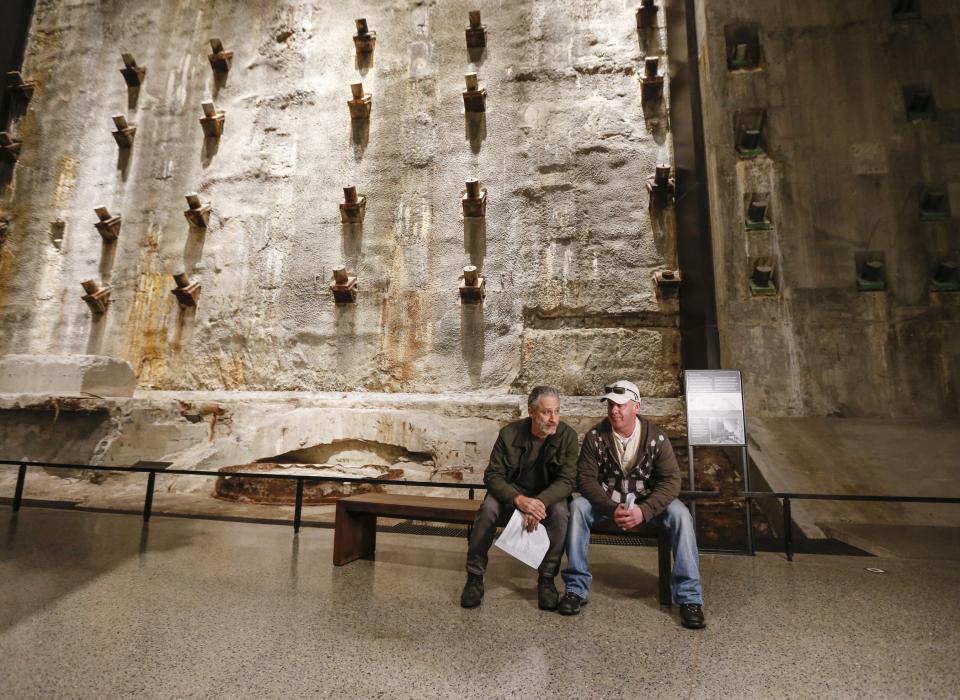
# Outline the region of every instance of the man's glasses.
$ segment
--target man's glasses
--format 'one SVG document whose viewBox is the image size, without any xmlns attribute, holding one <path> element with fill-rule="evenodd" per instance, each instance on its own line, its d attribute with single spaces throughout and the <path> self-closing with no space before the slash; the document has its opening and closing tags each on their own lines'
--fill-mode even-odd
<svg viewBox="0 0 960 700">
<path fill-rule="evenodd" d="M 604 388 L 604 393 L 626 394 L 628 393 L 633 396 L 635 400 L 639 401 L 639 398 L 636 393 L 632 390 L 628 388 L 620 386 L 608 386 Z"/>
</svg>

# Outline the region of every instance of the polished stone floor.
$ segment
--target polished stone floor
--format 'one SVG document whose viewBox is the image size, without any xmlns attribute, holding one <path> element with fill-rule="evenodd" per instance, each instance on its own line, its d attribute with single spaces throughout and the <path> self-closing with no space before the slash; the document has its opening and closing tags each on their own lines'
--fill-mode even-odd
<svg viewBox="0 0 960 700">
<path fill-rule="evenodd" d="M 597 545 L 592 550 L 595 581 L 590 603 L 578 617 L 566 618 L 536 609 L 534 572 L 493 549 L 485 603 L 470 612 L 458 606 L 466 545 L 461 539 L 380 533 L 377 558 L 338 568 L 331 566 L 333 530 L 309 528 L 294 536 L 291 528 L 271 525 L 155 518 L 145 530 L 134 516 L 24 508 L 15 518 L 0 512 L 0 695 L 11 698 L 216 697 L 500 698 L 785 697 L 850 698 L 956 697 L 960 691 L 960 604 L 960 561 L 800 555 L 792 564 L 774 553 L 755 556 L 706 555 L 701 559 L 709 628 L 699 631 L 684 630 L 673 613 L 656 605 L 655 550 Z"/>
</svg>

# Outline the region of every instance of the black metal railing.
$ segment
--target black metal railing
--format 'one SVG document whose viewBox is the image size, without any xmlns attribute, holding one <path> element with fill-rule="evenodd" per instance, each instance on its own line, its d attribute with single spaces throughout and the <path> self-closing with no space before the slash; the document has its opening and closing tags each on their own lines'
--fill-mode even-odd
<svg viewBox="0 0 960 700">
<path fill-rule="evenodd" d="M 948 504 L 960 504 L 960 498 L 950 497 L 889 496 L 883 495 L 858 495 L 822 494 L 783 492 L 742 492 L 737 494 L 746 501 L 749 508 L 752 500 L 763 498 L 776 498 L 782 500 L 784 553 L 789 561 L 793 561 L 794 550 L 793 543 L 791 501 L 797 500 L 841 501 L 903 503 Z"/>
<path fill-rule="evenodd" d="M 469 499 L 474 499 L 477 490 L 486 490 L 485 484 L 477 483 L 392 480 L 376 478 L 254 472 L 233 472 L 163 468 L 151 466 L 109 466 L 11 460 L 0 460 L 0 466 L 18 466 L 18 472 L 12 505 L 13 512 L 20 511 L 27 471 L 31 468 L 36 468 L 148 474 L 142 515 L 145 523 L 150 521 L 157 474 L 223 478 L 235 478 L 291 480 L 296 482 L 293 525 L 294 531 L 299 532 L 301 527 L 304 490 L 305 483 L 315 484 L 321 482 L 467 490 Z M 792 501 L 799 500 L 894 503 L 937 504 L 960 504 L 960 497 L 941 497 L 825 494 L 790 492 L 761 492 L 749 491 L 736 494 L 749 507 L 754 499 L 774 498 L 782 501 L 783 531 L 782 535 L 784 552 L 789 561 L 793 561 L 794 553 Z M 716 498 L 720 495 L 718 491 L 681 491 L 680 497 L 685 500 L 698 500 Z"/>
<path fill-rule="evenodd" d="M 18 473 L 12 506 L 14 513 L 20 510 L 26 476 L 28 468 L 43 468 L 133 473 L 144 473 L 148 475 L 143 511 L 143 521 L 148 523 L 151 516 L 156 474 L 232 478 L 237 477 L 255 479 L 296 480 L 296 490 L 293 525 L 295 533 L 300 531 L 302 521 L 303 491 L 306 482 L 314 483 L 323 482 L 468 490 L 468 499 L 474 499 L 476 490 L 486 490 L 485 484 L 479 483 L 445 482 L 382 479 L 359 477 L 341 477 L 320 475 L 286 474 L 255 472 L 232 472 L 201 470 L 173 469 L 142 466 L 107 466 L 42 462 L 0 460 L 0 466 L 18 466 Z M 718 497 L 719 491 L 682 491 L 680 497 L 691 500 Z"/>
<path fill-rule="evenodd" d="M 118 466 L 114 467 L 95 465 L 0 460 L 0 465 L 10 466 L 15 465 L 19 467 L 12 507 L 13 511 L 20 510 L 27 468 L 43 468 L 132 473 L 144 473 L 148 474 L 143 513 L 143 521 L 148 522 L 151 516 L 156 474 L 231 478 L 235 477 L 257 479 L 290 480 L 297 481 L 293 525 L 296 533 L 301 528 L 304 486 L 306 482 L 316 483 L 323 482 L 369 484 L 456 489 L 468 489 L 470 499 L 474 498 L 475 489 L 485 489 L 484 484 L 392 480 L 358 477 L 315 476 L 298 474 L 285 474 L 254 472 L 232 472 L 160 468 L 156 467 Z"/>
</svg>

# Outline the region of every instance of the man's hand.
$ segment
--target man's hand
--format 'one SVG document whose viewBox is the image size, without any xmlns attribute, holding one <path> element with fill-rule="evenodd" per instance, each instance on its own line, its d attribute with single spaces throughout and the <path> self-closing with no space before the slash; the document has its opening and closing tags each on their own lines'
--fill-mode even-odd
<svg viewBox="0 0 960 700">
<path fill-rule="evenodd" d="M 624 530 L 630 530 L 635 528 L 642 524 L 644 519 L 642 512 L 639 507 L 635 504 L 628 510 L 620 503 L 615 510 L 613 516 L 615 522 L 617 526 Z"/>
<path fill-rule="evenodd" d="M 528 532 L 533 532 L 539 525 L 540 520 L 531 515 L 527 514 L 523 514 L 522 519 L 522 524 L 524 529 Z"/>
<path fill-rule="evenodd" d="M 519 493 L 514 499 L 514 504 L 516 508 L 527 515 L 535 517 L 538 523 L 546 517 L 546 508 L 542 501 L 536 498 L 527 497 Z"/>
</svg>

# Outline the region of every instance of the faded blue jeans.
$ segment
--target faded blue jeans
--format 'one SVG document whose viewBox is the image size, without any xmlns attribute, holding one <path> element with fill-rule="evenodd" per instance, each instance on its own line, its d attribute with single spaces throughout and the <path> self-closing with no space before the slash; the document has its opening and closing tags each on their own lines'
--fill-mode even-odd
<svg viewBox="0 0 960 700">
<path fill-rule="evenodd" d="M 671 530 L 674 562 L 671 574 L 670 582 L 673 599 L 678 605 L 703 603 L 698 560 L 698 551 L 693 521 L 688 509 L 681 501 L 674 499 L 664 512 L 653 518 L 650 523 Z M 562 574 L 567 591 L 586 599 L 590 588 L 592 577 L 589 571 L 588 549 L 591 529 L 594 523 L 611 523 L 610 519 L 604 516 L 595 519 L 591 503 L 579 495 L 570 504 L 566 548 L 568 563 Z"/>
</svg>

